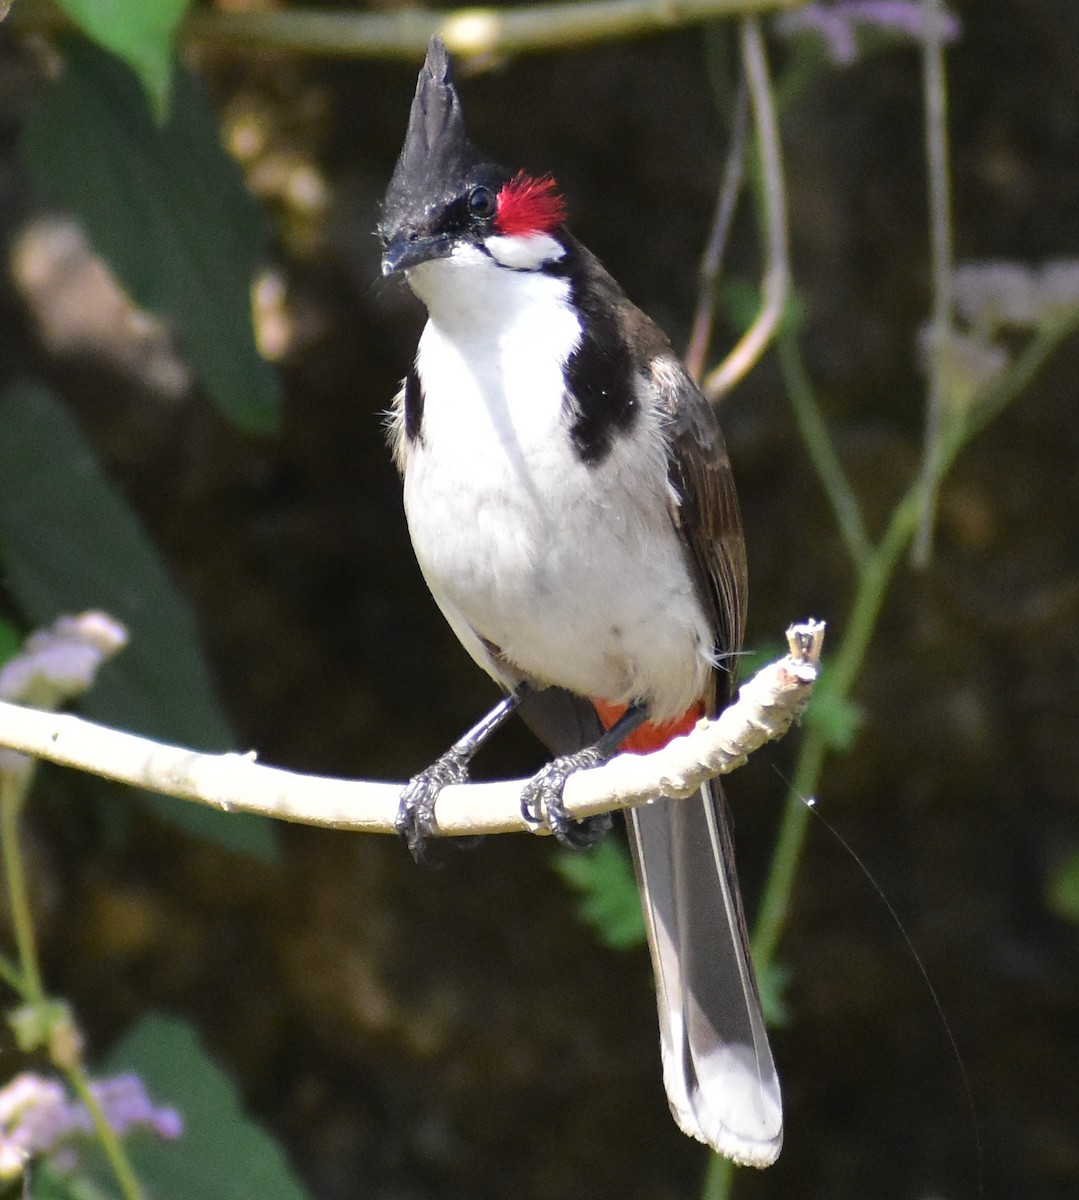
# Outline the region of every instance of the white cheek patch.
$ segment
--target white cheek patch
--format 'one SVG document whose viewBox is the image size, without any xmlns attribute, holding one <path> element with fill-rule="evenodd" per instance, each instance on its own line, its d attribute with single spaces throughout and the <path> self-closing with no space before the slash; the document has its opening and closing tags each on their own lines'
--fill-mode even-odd
<svg viewBox="0 0 1079 1200">
<path fill-rule="evenodd" d="M 492 258 L 502 266 L 516 270 L 535 270 L 551 262 L 559 260 L 565 256 L 566 250 L 556 239 L 545 233 L 535 233 L 524 235 L 495 235 L 487 238 L 485 244 Z"/>
</svg>

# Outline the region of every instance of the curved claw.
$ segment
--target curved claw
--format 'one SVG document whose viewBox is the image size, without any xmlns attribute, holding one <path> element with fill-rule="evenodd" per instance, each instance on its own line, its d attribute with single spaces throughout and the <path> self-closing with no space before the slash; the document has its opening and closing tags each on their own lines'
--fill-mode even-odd
<svg viewBox="0 0 1079 1200">
<path fill-rule="evenodd" d="M 586 848 L 596 843 L 609 832 L 612 822 L 610 814 L 606 813 L 578 820 L 569 816 L 564 808 L 563 793 L 566 782 L 575 771 L 598 765 L 608 757 L 600 748 L 593 746 L 572 754 L 559 757 L 540 770 L 527 784 L 521 795 L 521 811 L 525 821 L 534 826 L 545 825 L 562 845 L 575 849 Z"/>
<path fill-rule="evenodd" d="M 396 832 L 405 842 L 411 855 L 418 864 L 429 864 L 429 842 L 439 834 L 434 806 L 441 791 L 446 785 L 466 782 L 468 778 L 468 763 L 451 750 L 443 755 L 423 771 L 412 778 L 401 794 L 395 825 Z"/>
</svg>

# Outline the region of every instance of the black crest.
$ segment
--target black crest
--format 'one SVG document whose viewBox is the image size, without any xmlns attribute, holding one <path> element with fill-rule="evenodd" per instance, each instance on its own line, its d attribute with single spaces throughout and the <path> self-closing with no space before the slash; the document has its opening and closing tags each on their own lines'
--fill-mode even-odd
<svg viewBox="0 0 1079 1200">
<path fill-rule="evenodd" d="M 479 154 L 467 136 L 460 100 L 453 81 L 449 55 L 443 42 L 436 36 L 431 39 L 412 105 L 405 141 L 387 191 L 379 224 L 379 234 L 387 244 L 407 231 L 425 235 L 435 229 L 449 208 L 471 187 L 480 184 L 497 189 L 510 174 Z"/>
</svg>

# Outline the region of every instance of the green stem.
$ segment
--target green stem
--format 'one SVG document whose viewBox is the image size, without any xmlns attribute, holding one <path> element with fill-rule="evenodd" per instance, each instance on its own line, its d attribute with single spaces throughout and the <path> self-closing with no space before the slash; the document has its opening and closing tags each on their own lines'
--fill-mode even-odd
<svg viewBox="0 0 1079 1200">
<path fill-rule="evenodd" d="M 0 958 L 0 977 L 19 993 L 25 1003 L 40 1014 L 39 1023 L 43 1030 L 50 1020 L 49 1013 L 53 1006 L 44 990 L 33 927 L 32 911 L 20 849 L 19 824 L 23 801 L 34 770 L 17 768 L 0 770 L 0 843 L 18 962 L 18 968 Z M 143 1200 L 143 1193 L 117 1133 L 110 1125 L 93 1091 L 82 1063 L 75 1056 L 64 1053 L 64 1061 L 56 1062 L 91 1117 L 97 1138 L 112 1168 L 124 1200 Z"/>
<path fill-rule="evenodd" d="M 773 961 L 787 919 L 809 817 L 806 800 L 815 796 L 828 752 L 827 740 L 815 728 L 809 728 L 804 736 L 785 805 L 772 864 L 762 898 L 753 938 L 754 959 L 758 970 L 764 970 Z M 922 511 L 923 492 L 917 480 L 895 508 L 885 534 L 861 570 L 853 607 L 838 649 L 832 661 L 827 685 L 831 693 L 841 699 L 848 697 L 857 678 L 874 633 L 888 587 L 904 551 L 917 530 Z"/>
<path fill-rule="evenodd" d="M 88 1077 L 80 1063 L 64 1066 L 64 1072 L 72 1088 L 90 1115 L 97 1138 L 109 1162 L 125 1200 L 143 1200 L 143 1191 L 117 1133 L 111 1126 L 93 1091 Z"/>
<path fill-rule="evenodd" d="M 953 310 L 954 242 L 951 211 L 951 185 L 947 122 L 947 84 L 944 60 L 942 0 L 921 0 L 926 20 L 922 51 L 926 162 L 928 194 L 932 299 L 929 328 L 926 428 L 921 477 L 922 505 L 914 552 L 915 564 L 923 566 L 928 562 L 940 484 L 944 473 L 945 406 L 947 401 L 947 364 L 951 349 Z"/>
<path fill-rule="evenodd" d="M 735 1165 L 729 1160 L 717 1154 L 709 1155 L 704 1181 L 701 1191 L 701 1200 L 728 1200 L 732 1190 L 736 1173 Z"/>
<path fill-rule="evenodd" d="M 816 792 L 826 753 L 824 739 L 810 728 L 803 738 L 777 836 L 770 870 L 761 899 L 752 937 L 753 960 L 757 971 L 764 972 L 773 963 L 790 910 L 790 904 L 805 838 L 809 810 L 803 799 Z"/>
<path fill-rule="evenodd" d="M 1030 383 L 1059 344 L 1079 330 L 1079 304 L 1075 304 L 1040 325 L 1033 336 L 1006 372 L 977 399 L 971 412 L 945 450 L 945 468 L 950 465 L 965 443 L 996 419 Z"/>
<path fill-rule="evenodd" d="M 14 964 L 9 961 L 4 955 L 0 953 L 0 980 L 9 987 L 21 997 L 25 997 L 25 981 Z"/>
<path fill-rule="evenodd" d="M 901 558 L 920 527 L 926 498 L 921 478 L 914 481 L 895 507 L 882 538 L 859 571 L 858 584 L 851 612 L 827 677 L 827 688 L 841 700 L 849 696 L 857 679 L 875 631 L 887 591 Z M 828 752 L 827 742 L 814 728 L 806 729 L 782 818 L 770 872 L 763 893 L 753 938 L 754 962 L 762 972 L 773 960 L 787 919 L 809 815 L 805 800 L 815 795 Z M 1027 387 L 1054 349 L 1079 327 L 1079 305 L 1041 329 L 1005 375 L 986 394 L 965 426 L 941 443 L 940 467 L 942 480 L 965 445 Z"/>
<path fill-rule="evenodd" d="M 38 962 L 30 901 L 19 846 L 19 820 L 29 774 L 8 769 L 0 771 L 0 841 L 15 943 L 19 966 L 17 987 L 26 1002 L 33 1005 L 41 1005 L 46 1001 Z"/>
<path fill-rule="evenodd" d="M 814 466 L 823 485 L 848 552 L 857 567 L 863 568 L 872 554 L 872 547 L 858 500 L 842 467 L 832 439 L 817 402 L 794 333 L 781 328 L 776 343 L 781 372 L 800 432 Z"/>
</svg>

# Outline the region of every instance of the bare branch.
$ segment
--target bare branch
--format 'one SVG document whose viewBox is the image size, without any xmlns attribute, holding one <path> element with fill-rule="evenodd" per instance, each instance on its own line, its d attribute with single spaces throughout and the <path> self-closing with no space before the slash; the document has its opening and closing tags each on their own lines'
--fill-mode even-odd
<svg viewBox="0 0 1079 1200">
<path fill-rule="evenodd" d="M 520 8 L 468 7 L 446 10 L 407 8 L 375 13 L 311 8 L 192 8 L 184 22 L 183 34 L 190 39 L 247 50 L 261 48 L 324 56 L 422 59 L 430 37 L 437 32 L 452 52 L 463 57 L 495 57 L 510 53 L 550 52 L 752 13 L 781 12 L 798 8 L 805 0 L 587 0 L 581 3 L 538 4 Z M 71 28 L 71 22 L 57 5 L 43 0 L 20 0 L 8 18 L 18 28 L 48 29 Z"/>
<path fill-rule="evenodd" d="M 452 52 L 462 57 L 497 56 L 509 53 L 548 52 L 649 33 L 746 13 L 789 10 L 798 7 L 803 0 L 594 0 L 582 3 L 541 4 L 517 8 L 473 7 L 444 11 L 418 8 L 382 13 L 365 13 L 307 10 L 192 10 L 184 30 L 196 38 L 245 46 L 258 44 L 307 53 L 356 56 L 421 58 L 431 35 L 438 33 Z"/>
<path fill-rule="evenodd" d="M 293 822 L 370 832 L 392 833 L 402 784 L 310 776 L 257 764 L 254 753 L 205 754 L 121 732 L 66 714 L 54 714 L 0 702 L 0 745 L 123 783 L 232 811 L 246 811 Z M 660 795 L 680 798 L 694 792 L 705 779 L 735 769 L 759 746 L 782 735 L 803 712 L 818 673 L 824 630 L 822 622 L 809 621 L 788 630 L 789 655 L 761 670 L 740 689 L 738 700 L 715 718 L 649 756 L 621 755 L 603 766 L 573 775 L 566 786 L 566 811 L 578 817 L 639 804 Z M 447 836 L 532 830 L 520 813 L 520 796 L 525 780 L 446 787 L 438 800 L 439 831 Z"/>
</svg>

